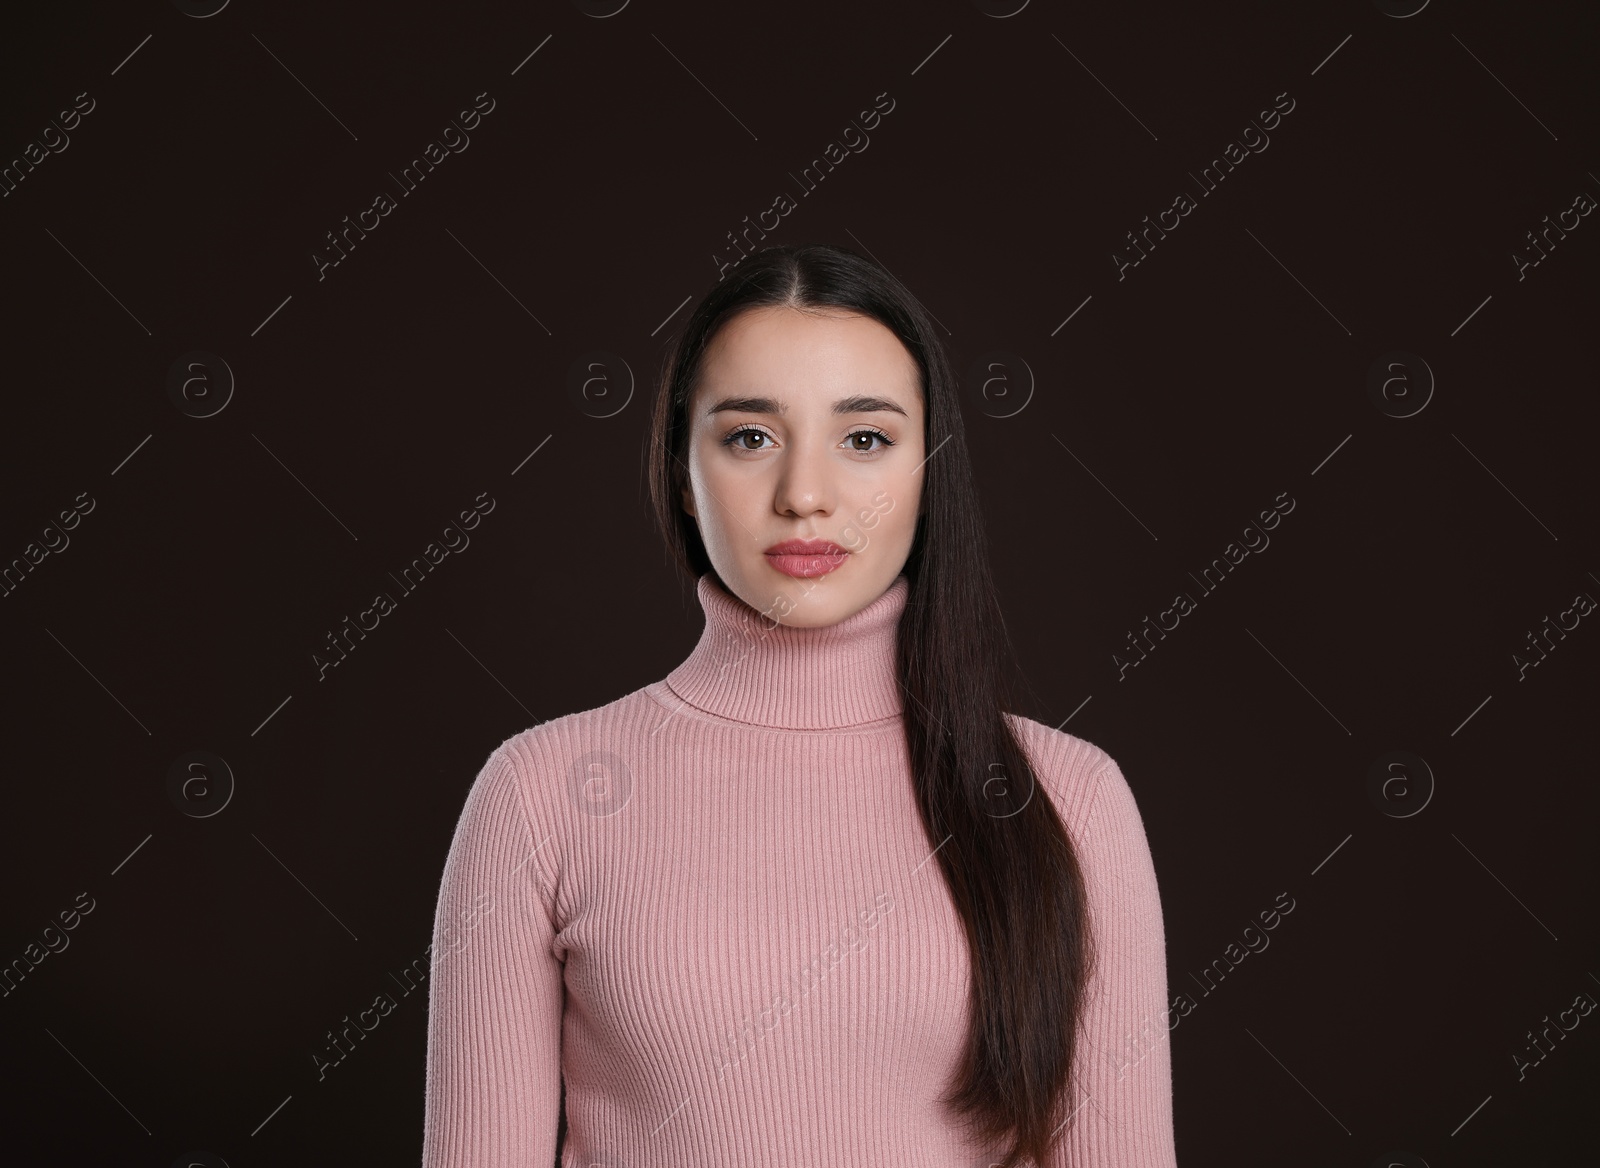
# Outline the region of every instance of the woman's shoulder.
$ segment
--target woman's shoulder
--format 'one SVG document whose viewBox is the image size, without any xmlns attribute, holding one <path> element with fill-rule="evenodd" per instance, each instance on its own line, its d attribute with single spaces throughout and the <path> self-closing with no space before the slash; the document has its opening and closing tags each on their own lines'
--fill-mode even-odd
<svg viewBox="0 0 1600 1168">
<path fill-rule="evenodd" d="M 1060 781 L 1089 782 L 1098 772 L 1116 766 L 1112 756 L 1097 744 L 1071 733 L 1046 725 L 1026 716 L 1007 712 L 1005 716 L 1029 754 L 1035 766 L 1048 773 L 1046 777 Z"/>
<path fill-rule="evenodd" d="M 490 752 L 483 768 L 507 767 L 526 791 L 564 786 L 575 792 L 608 778 L 623 783 L 631 773 L 629 762 L 648 744 L 653 727 L 662 720 L 663 710 L 644 687 L 598 707 L 557 716 L 529 726 L 505 738 Z"/>
<path fill-rule="evenodd" d="M 1085 822 L 1102 788 L 1111 787 L 1115 796 L 1128 786 L 1114 758 L 1100 746 L 1086 739 L 1027 717 L 1007 712 L 1006 717 L 1027 753 L 1039 780 L 1054 800 L 1058 809 L 1069 824 L 1077 825 Z"/>
</svg>

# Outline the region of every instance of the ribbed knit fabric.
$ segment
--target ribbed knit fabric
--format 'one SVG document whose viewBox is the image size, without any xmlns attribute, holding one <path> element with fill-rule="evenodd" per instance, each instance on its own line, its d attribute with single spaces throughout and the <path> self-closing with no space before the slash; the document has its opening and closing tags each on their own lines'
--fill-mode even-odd
<svg viewBox="0 0 1600 1168">
<path fill-rule="evenodd" d="M 981 1168 L 997 1149 L 972 1142 L 936 1099 L 949 1088 L 965 1037 L 970 976 L 964 931 L 916 809 L 895 672 L 895 631 L 910 588 L 904 576 L 860 612 L 827 628 L 775 627 L 706 573 L 697 584 L 707 624 L 691 655 L 665 678 L 598 709 L 557 718 L 510 737 L 491 753 L 466 798 L 444 869 L 433 935 L 423 1168 L 554 1167 L 563 1083 L 568 1127 L 559 1168 L 839 1168 Z M 1026 718 L 1008 714 L 1079 850 L 1101 959 L 1081 1032 L 1074 1114 L 1047 1168 L 1167 1168 L 1175 1164 L 1162 914 L 1151 856 L 1134 796 L 1114 760 L 1093 744 Z"/>
</svg>

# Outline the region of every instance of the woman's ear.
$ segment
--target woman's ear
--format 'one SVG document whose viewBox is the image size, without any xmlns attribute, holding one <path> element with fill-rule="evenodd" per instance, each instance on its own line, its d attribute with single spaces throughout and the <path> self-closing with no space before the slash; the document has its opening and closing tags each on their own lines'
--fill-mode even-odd
<svg viewBox="0 0 1600 1168">
<path fill-rule="evenodd" d="M 681 497 L 682 509 L 687 513 L 693 517 L 698 518 L 695 509 L 692 486 L 687 483 L 682 489 Z"/>
</svg>

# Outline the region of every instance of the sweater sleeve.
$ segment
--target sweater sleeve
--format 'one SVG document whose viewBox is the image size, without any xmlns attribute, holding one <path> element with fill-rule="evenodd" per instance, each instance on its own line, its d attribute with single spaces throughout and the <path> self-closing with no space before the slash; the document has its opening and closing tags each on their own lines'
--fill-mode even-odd
<svg viewBox="0 0 1600 1168">
<path fill-rule="evenodd" d="M 445 864 L 434 922 L 427 1036 L 423 1168 L 503 1168 L 554 1164 L 560 1104 L 560 1055 L 563 997 L 563 963 L 552 949 L 555 933 L 551 884 L 545 874 L 548 851 L 531 831 L 513 760 L 503 746 L 492 753 L 468 793 Z"/>
<path fill-rule="evenodd" d="M 1067 1109 L 1073 1114 L 1053 1160 L 1054 1168 L 1175 1168 L 1170 1047 L 1166 1009 L 1167 983 L 1163 918 L 1152 856 L 1134 795 L 1116 763 L 1108 757 L 1097 769 L 1084 831 L 1076 841 L 1098 950 L 1075 1060 L 1076 1078 Z"/>
</svg>

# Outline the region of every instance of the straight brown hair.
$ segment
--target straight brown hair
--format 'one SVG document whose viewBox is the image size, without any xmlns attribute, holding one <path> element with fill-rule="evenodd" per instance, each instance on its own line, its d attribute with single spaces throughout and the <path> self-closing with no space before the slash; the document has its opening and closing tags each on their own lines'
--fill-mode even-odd
<svg viewBox="0 0 1600 1168">
<path fill-rule="evenodd" d="M 898 337 L 917 364 L 924 407 L 926 460 L 921 513 L 905 569 L 911 588 L 897 630 L 896 660 L 915 795 L 926 834 L 965 928 L 972 972 L 967 1045 L 954 1080 L 939 1100 L 987 1146 L 1007 1141 L 1002 1168 L 1045 1162 L 1072 1112 L 1066 1106 L 1093 954 L 1083 876 L 1072 841 L 1006 716 L 1022 680 L 998 605 L 959 407 L 957 378 L 930 317 L 910 292 L 878 263 L 848 249 L 827 245 L 768 247 L 745 258 L 695 308 L 670 345 L 656 394 L 647 458 L 652 509 L 670 556 L 691 582 L 713 569 L 694 519 L 682 509 L 690 430 L 687 409 L 708 346 L 720 327 L 744 310 L 766 307 L 849 311 L 875 319 Z"/>
</svg>

